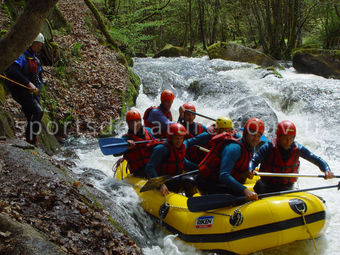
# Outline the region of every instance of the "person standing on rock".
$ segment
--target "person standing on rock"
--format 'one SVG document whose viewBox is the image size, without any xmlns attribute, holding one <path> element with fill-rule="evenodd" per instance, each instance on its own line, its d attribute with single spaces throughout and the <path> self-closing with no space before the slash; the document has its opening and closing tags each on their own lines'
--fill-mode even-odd
<svg viewBox="0 0 340 255">
<path fill-rule="evenodd" d="M 43 35 L 40 32 L 29 48 L 17 59 L 13 62 L 6 72 L 8 78 L 14 81 L 14 82 L 7 80 L 6 83 L 14 100 L 18 102 L 21 106 L 27 120 L 26 131 L 25 130 L 26 141 L 36 146 L 38 145 L 37 135 L 41 128 L 41 121 L 43 114 L 43 110 L 40 104 L 38 95 L 43 83 L 42 82 L 42 69 L 40 61 L 37 57 L 37 53 L 40 51 L 45 40 Z M 24 86 L 21 86 L 16 83 L 18 83 Z"/>
</svg>

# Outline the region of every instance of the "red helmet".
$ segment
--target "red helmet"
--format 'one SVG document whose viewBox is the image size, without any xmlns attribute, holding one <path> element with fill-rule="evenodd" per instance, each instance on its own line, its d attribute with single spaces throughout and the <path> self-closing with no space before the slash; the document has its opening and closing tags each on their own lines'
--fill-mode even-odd
<svg viewBox="0 0 340 255">
<path fill-rule="evenodd" d="M 135 120 L 141 120 L 141 116 L 139 112 L 136 110 L 131 110 L 127 112 L 126 117 L 126 122 L 127 122 Z"/>
<path fill-rule="evenodd" d="M 261 135 L 263 134 L 265 129 L 265 125 L 264 125 L 263 121 L 257 118 L 250 118 L 245 124 L 243 134 L 244 136 L 246 132 L 249 133 L 259 132 Z"/>
<path fill-rule="evenodd" d="M 176 135 L 180 135 L 185 136 L 187 131 L 186 130 L 186 129 L 182 124 L 178 123 L 174 123 L 170 124 L 170 125 L 168 129 L 168 136 Z"/>
<path fill-rule="evenodd" d="M 283 134 L 286 135 L 296 135 L 296 128 L 293 122 L 292 122 L 288 120 L 283 120 L 285 121 L 282 121 L 278 124 L 276 133 L 277 137 L 278 137 Z"/>
<path fill-rule="evenodd" d="M 196 112 L 196 110 L 195 106 L 191 103 L 186 103 L 182 105 L 184 106 L 183 107 L 188 110 L 190 110 Z"/>
<path fill-rule="evenodd" d="M 161 97 L 161 102 L 166 101 L 173 101 L 175 97 L 174 93 L 170 90 L 164 90 L 163 92 L 162 90 Z"/>
</svg>

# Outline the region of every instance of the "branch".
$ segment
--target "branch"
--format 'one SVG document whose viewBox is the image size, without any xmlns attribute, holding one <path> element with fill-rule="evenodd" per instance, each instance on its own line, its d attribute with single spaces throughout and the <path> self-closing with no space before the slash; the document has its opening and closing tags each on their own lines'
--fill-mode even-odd
<svg viewBox="0 0 340 255">
<path fill-rule="evenodd" d="M 135 21 L 132 23 L 141 23 L 155 15 L 160 11 L 165 8 L 170 4 L 171 0 L 168 0 L 168 1 L 164 6 L 160 7 L 154 11 L 149 15 L 145 17 L 140 20 Z"/>
<path fill-rule="evenodd" d="M 103 17 L 101 15 L 91 0 L 84 0 L 84 1 L 93 14 L 98 23 L 99 27 L 99 28 L 105 37 L 108 43 L 112 44 L 114 47 L 118 49 L 121 46 L 119 42 L 114 39 L 109 33 L 105 25 Z"/>
</svg>

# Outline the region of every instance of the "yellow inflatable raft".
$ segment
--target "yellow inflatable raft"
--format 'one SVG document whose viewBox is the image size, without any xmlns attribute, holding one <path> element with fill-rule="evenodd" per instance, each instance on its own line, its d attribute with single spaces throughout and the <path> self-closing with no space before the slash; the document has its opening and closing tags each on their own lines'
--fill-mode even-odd
<svg viewBox="0 0 340 255">
<path fill-rule="evenodd" d="M 203 212 L 191 212 L 188 210 L 187 203 L 188 198 L 179 194 L 171 193 L 164 198 L 158 190 L 152 190 L 140 193 L 139 191 L 146 182 L 146 180 L 128 175 L 128 170 L 125 161 L 117 169 L 115 176 L 116 178 L 125 180 L 132 185 L 141 200 L 141 204 L 145 211 L 157 219 L 161 221 L 163 227 L 169 232 L 178 236 L 178 238 L 189 244 L 194 245 L 197 249 L 234 254 L 247 254 L 261 250 L 286 244 L 299 240 L 315 238 L 321 235 L 327 227 L 326 210 L 324 203 L 315 195 L 305 192 L 301 192 L 265 198 L 256 201 L 233 207 L 229 207 Z M 250 188 L 254 185 L 254 181 L 246 184 Z"/>
</svg>

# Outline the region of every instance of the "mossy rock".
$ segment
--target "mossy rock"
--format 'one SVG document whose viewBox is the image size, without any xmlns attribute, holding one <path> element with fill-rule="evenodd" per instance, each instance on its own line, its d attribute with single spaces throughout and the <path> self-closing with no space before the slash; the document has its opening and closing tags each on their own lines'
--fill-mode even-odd
<svg viewBox="0 0 340 255">
<path fill-rule="evenodd" d="M 153 58 L 166 57 L 176 57 L 185 56 L 190 57 L 190 53 L 188 49 L 186 48 L 174 46 L 170 44 L 167 44 L 164 48 L 153 56 Z"/>
<path fill-rule="evenodd" d="M 129 78 L 129 80 L 127 84 L 127 90 L 123 91 L 121 95 L 121 108 L 120 115 L 123 119 L 128 109 L 136 104 L 136 100 L 138 96 L 141 82 L 140 79 L 137 74 L 133 72 L 132 68 L 128 68 L 129 74 L 128 72 Z M 115 127 L 117 123 L 117 120 L 113 120 L 110 126 L 109 126 L 98 136 L 101 137 L 106 137 L 111 136 L 115 134 Z"/>
<path fill-rule="evenodd" d="M 269 56 L 257 50 L 252 49 L 235 43 L 222 42 L 218 42 L 208 47 L 208 54 L 211 60 L 212 59 L 218 58 L 226 60 L 244 62 L 256 64 L 265 67 L 273 66 L 276 67 L 280 67 L 277 61 Z"/>
<path fill-rule="evenodd" d="M 14 122 L 11 115 L 6 111 L 4 109 L 0 104 L 0 136 L 13 137 L 14 137 L 14 130 L 13 132 L 14 126 Z"/>
<path fill-rule="evenodd" d="M 59 151 L 60 147 L 60 145 L 54 135 L 55 132 L 52 129 L 54 125 L 52 121 L 50 119 L 47 113 L 44 113 L 42 120 L 42 128 L 41 132 L 38 136 L 39 141 L 39 145 L 47 154 L 52 155 Z"/>
<path fill-rule="evenodd" d="M 3 83 L 0 82 L 0 102 L 3 106 L 5 102 L 6 91 L 4 86 Z"/>
<path fill-rule="evenodd" d="M 340 50 L 334 50 L 312 49 L 300 49 L 294 52 L 293 59 L 293 66 L 298 72 L 303 73 L 309 73 L 321 76 L 327 78 L 333 78 L 340 79 Z"/>
</svg>

